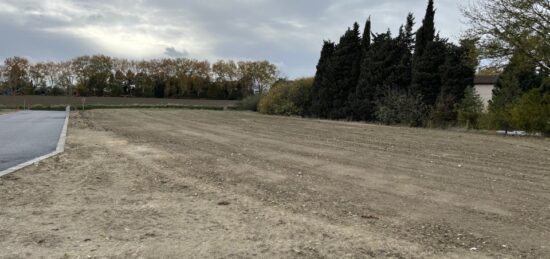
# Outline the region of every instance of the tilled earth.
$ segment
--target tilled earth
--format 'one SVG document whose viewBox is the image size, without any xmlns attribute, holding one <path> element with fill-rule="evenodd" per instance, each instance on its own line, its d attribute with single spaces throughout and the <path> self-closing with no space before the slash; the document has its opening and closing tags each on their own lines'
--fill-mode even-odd
<svg viewBox="0 0 550 259">
<path fill-rule="evenodd" d="M 255 113 L 175 110 L 98 110 L 71 114 L 67 148 L 64 154 L 0 179 L 0 257 L 43 257 L 244 258 L 360 258 L 377 257 L 410 258 L 517 257 L 550 258 L 550 143 L 549 139 L 504 137 L 474 133 L 378 126 L 365 124 L 264 116 Z"/>
</svg>

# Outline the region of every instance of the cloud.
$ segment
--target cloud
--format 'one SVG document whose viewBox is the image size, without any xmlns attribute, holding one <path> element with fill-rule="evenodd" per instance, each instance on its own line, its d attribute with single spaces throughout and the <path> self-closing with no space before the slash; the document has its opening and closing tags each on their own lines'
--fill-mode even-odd
<svg viewBox="0 0 550 259">
<path fill-rule="evenodd" d="M 183 51 L 179 51 L 177 50 L 173 47 L 169 47 L 168 49 L 167 47 L 164 53 L 166 55 L 173 58 L 180 58 L 187 57 L 188 55 L 188 54 L 185 50 Z"/>
<path fill-rule="evenodd" d="M 403 23 L 408 12 L 415 12 L 418 24 L 422 20 L 427 0 L 399 0 L 387 1 L 365 0 L 217 0 L 196 1 L 192 0 L 91 0 L 87 1 L 73 0 L 1 0 L 0 5 L 0 30 L 3 36 L 0 42 L 0 58 L 16 55 L 31 57 L 35 60 L 58 60 L 80 55 L 100 53 L 124 58 L 143 59 L 165 57 L 187 57 L 214 61 L 218 59 L 235 59 L 242 60 L 261 59 L 280 64 L 282 72 L 289 77 L 309 76 L 313 75 L 323 39 L 338 40 L 345 29 L 357 21 L 362 25 L 368 16 L 372 15 L 374 31 L 382 32 L 389 28 L 395 31 Z M 463 26 L 460 22 L 461 17 L 458 8 L 459 0 L 440 0 L 436 2 L 438 10 L 435 23 L 443 36 L 456 40 Z"/>
</svg>

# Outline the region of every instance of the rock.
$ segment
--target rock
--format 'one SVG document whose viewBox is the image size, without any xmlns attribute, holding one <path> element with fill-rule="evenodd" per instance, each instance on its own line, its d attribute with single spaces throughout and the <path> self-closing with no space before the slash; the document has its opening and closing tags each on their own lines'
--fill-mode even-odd
<svg viewBox="0 0 550 259">
<path fill-rule="evenodd" d="M 219 206 L 226 206 L 230 205 L 230 202 L 226 201 L 221 201 L 217 203 Z"/>
</svg>

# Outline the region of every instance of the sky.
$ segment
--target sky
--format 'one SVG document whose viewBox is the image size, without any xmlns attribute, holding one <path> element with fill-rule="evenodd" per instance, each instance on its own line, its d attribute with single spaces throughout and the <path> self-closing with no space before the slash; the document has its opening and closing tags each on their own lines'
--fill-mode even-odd
<svg viewBox="0 0 550 259">
<path fill-rule="evenodd" d="M 206 0 L 0 0 L 0 59 L 15 56 L 27 57 L 31 62 L 68 60 L 77 56 L 99 54 L 138 60 L 155 58 L 182 57 L 213 61 L 221 59 L 248 60 L 267 60 L 279 66 L 282 77 L 295 78 L 314 75 L 323 40 L 338 41 L 340 36 L 356 21 L 363 27 L 366 19 L 371 15 L 374 32 L 384 32 L 389 28 L 395 33 L 404 22 L 408 13 L 413 11 L 418 27 L 424 15 L 428 0 Z M 466 27 L 459 8 L 466 0 L 436 0 L 436 26 L 442 36 L 456 42 Z"/>
</svg>

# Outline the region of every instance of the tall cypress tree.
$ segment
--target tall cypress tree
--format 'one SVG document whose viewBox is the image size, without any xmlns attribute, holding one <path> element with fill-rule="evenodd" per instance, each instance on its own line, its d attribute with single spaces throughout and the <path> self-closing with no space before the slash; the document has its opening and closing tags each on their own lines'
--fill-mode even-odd
<svg viewBox="0 0 550 259">
<path fill-rule="evenodd" d="M 396 55 L 400 56 L 398 65 L 396 71 L 398 78 L 396 84 L 400 90 L 404 92 L 409 90 L 411 85 L 412 77 L 412 53 L 414 46 L 414 36 L 413 31 L 414 21 L 414 17 L 412 13 L 408 13 L 406 24 L 400 28 L 399 36 L 395 40 L 395 49 Z"/>
<path fill-rule="evenodd" d="M 423 55 L 424 51 L 427 47 L 428 43 L 433 42 L 435 37 L 435 25 L 434 21 L 435 17 L 435 13 L 434 4 L 433 0 L 429 0 L 429 1 L 425 16 L 423 20 L 422 25 L 418 30 L 416 34 L 415 56 L 419 56 Z"/>
<path fill-rule="evenodd" d="M 444 64 L 446 53 L 446 40 L 441 39 L 435 35 L 434 19 L 435 15 L 433 0 L 430 0 L 422 26 L 416 33 L 416 39 L 415 52 L 413 58 L 411 93 L 414 95 L 420 95 L 424 103 L 430 106 L 434 106 L 441 89 L 441 80 L 439 72 L 439 68 Z"/>
<path fill-rule="evenodd" d="M 361 107 L 365 106 L 363 103 L 367 97 L 365 92 L 364 85 L 366 81 L 367 74 L 365 72 L 367 64 L 368 54 L 370 50 L 371 46 L 371 21 L 370 16 L 366 22 L 363 34 L 362 36 L 361 47 L 362 54 L 361 55 L 360 68 L 358 80 L 357 85 L 356 85 L 352 96 L 350 96 L 349 101 L 351 105 L 352 119 L 355 120 L 361 120 L 366 119 L 364 115 L 367 112 Z"/>
<path fill-rule="evenodd" d="M 311 92 L 311 104 L 309 111 L 310 115 L 317 117 L 326 117 L 328 112 L 328 108 L 327 106 L 331 101 L 330 95 L 328 93 L 328 88 L 326 83 L 329 62 L 334 52 L 335 48 L 335 44 L 330 41 L 324 41 L 319 61 L 317 65 L 317 70 L 312 87 Z"/>
<path fill-rule="evenodd" d="M 333 77 L 333 84 L 331 84 L 329 93 L 332 98 L 329 109 L 328 117 L 334 119 L 341 119 L 351 117 L 349 98 L 350 95 L 355 88 L 359 75 L 359 70 L 361 58 L 361 39 L 359 29 L 359 25 L 355 22 L 353 29 L 348 29 L 345 34 L 341 37 L 339 44 L 336 47 L 332 58 L 329 63 L 329 75 Z"/>
<path fill-rule="evenodd" d="M 367 54 L 368 50 L 369 51 L 371 43 L 371 18 L 369 17 L 366 22 L 365 25 L 364 31 L 362 37 L 361 44 L 362 56 L 368 55 Z"/>
<path fill-rule="evenodd" d="M 415 24 L 415 19 L 413 13 L 409 13 L 407 17 L 405 26 L 404 35 L 404 41 L 409 49 L 409 52 L 412 53 L 414 49 L 415 45 L 415 42 L 413 28 Z"/>
</svg>

